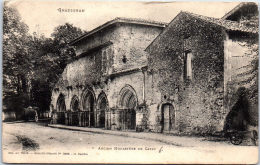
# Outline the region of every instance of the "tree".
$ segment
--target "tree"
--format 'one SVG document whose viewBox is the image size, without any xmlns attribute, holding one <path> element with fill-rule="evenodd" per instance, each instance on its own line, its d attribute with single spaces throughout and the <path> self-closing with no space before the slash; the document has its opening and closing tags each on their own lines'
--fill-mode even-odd
<svg viewBox="0 0 260 165">
<path fill-rule="evenodd" d="M 28 43 L 30 43 L 30 37 L 28 33 L 28 26 L 21 21 L 21 17 L 16 9 L 8 7 L 5 2 L 3 9 L 4 9 L 3 14 L 3 106 L 3 110 L 12 111 L 17 112 L 17 116 L 22 113 L 23 107 L 29 106 L 28 91 L 28 85 L 29 81 L 28 77 L 32 67 L 28 53 L 29 49 Z"/>
<path fill-rule="evenodd" d="M 67 62 L 76 56 L 75 51 L 73 47 L 69 46 L 69 42 L 81 36 L 86 32 L 82 30 L 81 29 L 76 27 L 71 24 L 67 23 L 63 24 L 65 25 L 61 25 L 55 28 L 54 32 L 50 35 L 53 37 L 53 45 L 55 48 L 56 54 L 58 54 L 59 60 L 58 58 L 58 63 L 62 71 L 66 66 Z"/>
<path fill-rule="evenodd" d="M 68 23 L 63 24 L 65 25 L 61 25 L 55 28 L 54 32 L 51 34 L 52 38 L 45 38 L 44 36 L 36 37 L 39 35 L 33 35 L 33 41 L 31 45 L 34 49 L 33 48 L 33 53 L 34 53 L 32 58 L 34 63 L 32 85 L 32 99 L 34 104 L 39 107 L 41 111 L 45 111 L 49 107 L 51 99 L 51 93 L 53 88 L 67 64 L 69 60 L 75 57 L 75 52 L 73 47 L 69 46 L 69 42 L 74 39 L 82 35 L 84 31 Z"/>
<path fill-rule="evenodd" d="M 29 61 L 28 56 L 28 49 L 27 43 L 29 42 L 28 31 L 28 26 L 22 22 L 19 14 L 16 9 L 9 7 L 4 4 L 3 19 L 3 74 L 4 96 L 8 92 L 15 92 L 19 93 L 26 92 L 26 76 L 30 69 Z"/>
<path fill-rule="evenodd" d="M 21 18 L 17 10 L 4 4 L 3 29 L 3 94 L 4 96 L 3 101 L 5 109 L 11 111 L 22 112 L 22 109 L 30 105 L 39 107 L 42 112 L 48 109 L 51 99 L 51 92 L 59 77 L 65 68 L 68 61 L 75 57 L 75 52 L 73 47 L 69 46 L 70 41 L 82 35 L 85 32 L 69 23 L 56 27 L 50 38 L 35 33 L 31 36 L 28 32 L 28 26 L 20 20 Z"/>
</svg>

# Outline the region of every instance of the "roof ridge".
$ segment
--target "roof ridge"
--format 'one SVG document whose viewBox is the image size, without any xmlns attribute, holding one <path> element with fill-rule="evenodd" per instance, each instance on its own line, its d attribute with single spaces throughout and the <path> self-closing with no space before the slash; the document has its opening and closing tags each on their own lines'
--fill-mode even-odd
<svg viewBox="0 0 260 165">
<path fill-rule="evenodd" d="M 150 23 L 161 24 L 167 25 L 168 23 L 160 21 L 157 21 L 149 19 L 138 18 L 124 17 L 117 17 L 114 19 L 112 20 L 125 20 L 134 21 L 138 21 Z"/>
<path fill-rule="evenodd" d="M 164 27 L 168 24 L 166 23 L 160 22 L 147 20 L 145 19 L 131 18 L 119 17 L 115 17 L 115 18 L 104 23 L 91 30 L 90 31 L 75 39 L 70 42 L 70 45 L 72 45 L 79 41 L 80 40 L 98 31 L 103 28 L 115 23 L 122 21 L 122 22 L 125 21 L 133 21 L 132 23 L 136 22 L 140 24 L 149 24 L 149 26 L 155 26 Z"/>
<path fill-rule="evenodd" d="M 240 3 L 228 12 L 223 16 L 222 17 L 221 19 L 225 19 L 231 15 L 235 12 L 240 8 L 244 6 L 244 5 L 255 4 L 256 4 L 256 3 L 252 1 L 250 2 L 242 2 Z"/>
<path fill-rule="evenodd" d="M 258 32 L 258 28 L 256 27 L 252 27 L 245 25 L 245 24 L 234 21 L 224 19 L 220 18 L 209 17 L 207 16 L 197 14 L 185 11 L 182 12 L 185 13 L 194 17 L 201 19 L 205 21 L 209 21 L 208 22 L 216 24 L 220 26 L 225 27 L 225 28 L 234 30 L 234 29 L 243 31 L 247 32 L 251 32 L 256 33 Z"/>
<path fill-rule="evenodd" d="M 182 11 L 185 13 L 195 16 L 199 17 L 203 17 L 212 19 L 219 20 L 220 18 L 211 17 L 198 14 L 186 11 Z"/>
</svg>

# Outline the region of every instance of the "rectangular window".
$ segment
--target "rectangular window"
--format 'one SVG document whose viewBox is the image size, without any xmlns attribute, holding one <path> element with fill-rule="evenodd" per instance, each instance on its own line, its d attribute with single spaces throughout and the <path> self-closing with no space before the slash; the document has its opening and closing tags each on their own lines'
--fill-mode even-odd
<svg viewBox="0 0 260 165">
<path fill-rule="evenodd" d="M 186 74 L 186 79 L 192 80 L 192 52 L 188 51 L 190 52 L 186 52 L 185 54 L 186 58 L 186 68 L 185 66 Z"/>
<path fill-rule="evenodd" d="M 106 63 L 107 61 L 107 53 L 105 48 L 104 50 L 103 50 L 101 55 L 102 55 L 101 59 L 101 63 L 103 75 L 106 71 L 107 67 Z"/>
</svg>

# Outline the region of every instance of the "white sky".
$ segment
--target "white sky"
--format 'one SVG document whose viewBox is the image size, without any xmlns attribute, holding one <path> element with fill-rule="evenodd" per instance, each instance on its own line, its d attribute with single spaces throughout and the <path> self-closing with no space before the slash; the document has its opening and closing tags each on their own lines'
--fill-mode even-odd
<svg viewBox="0 0 260 165">
<path fill-rule="evenodd" d="M 12 0 L 7 4 L 18 9 L 23 21 L 29 26 L 30 32 L 38 31 L 48 37 L 50 36 L 56 26 L 63 24 L 67 22 L 72 23 L 73 25 L 85 30 L 89 31 L 98 26 L 116 17 L 139 18 L 160 21 L 169 23 L 181 10 L 212 17 L 220 18 L 240 3 L 238 2 L 180 2 L 182 1 L 174 2 L 167 1 L 166 3 L 159 2 L 137 1 L 130 2 L 122 1 L 95 1 L 97 2 L 89 1 L 82 1 L 77 0 L 71 1 L 54 0 L 56 1 L 44 0 Z M 57 8 L 70 9 L 84 9 L 86 12 L 59 12 Z"/>
</svg>

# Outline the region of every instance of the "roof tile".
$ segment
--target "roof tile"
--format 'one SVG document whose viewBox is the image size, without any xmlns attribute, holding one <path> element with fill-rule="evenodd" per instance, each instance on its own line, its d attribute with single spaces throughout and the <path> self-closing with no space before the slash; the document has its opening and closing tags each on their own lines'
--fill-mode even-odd
<svg viewBox="0 0 260 165">
<path fill-rule="evenodd" d="M 223 27 L 227 29 L 227 30 L 238 31 L 253 33 L 258 33 L 258 28 L 256 27 L 247 26 L 243 24 L 233 21 L 222 19 L 214 18 L 200 15 L 188 12 L 184 12 L 184 13 L 193 17 L 198 18 L 207 22 L 209 22 Z"/>
</svg>

